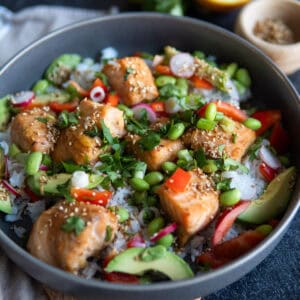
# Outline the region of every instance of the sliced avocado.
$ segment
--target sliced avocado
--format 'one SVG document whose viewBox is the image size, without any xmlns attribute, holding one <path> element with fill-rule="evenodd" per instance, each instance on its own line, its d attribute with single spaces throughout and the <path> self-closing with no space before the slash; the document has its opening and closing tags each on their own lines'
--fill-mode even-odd
<svg viewBox="0 0 300 300">
<path fill-rule="evenodd" d="M 49 81 L 57 85 L 60 85 L 68 79 L 72 70 L 80 63 L 81 59 L 80 55 L 74 54 L 63 54 L 55 59 L 51 64 L 46 71 L 45 76 Z"/>
<path fill-rule="evenodd" d="M 35 193 L 39 195 L 60 196 L 62 196 L 62 194 L 57 188 L 61 185 L 65 184 L 71 177 L 71 175 L 69 174 L 64 173 L 56 174 L 52 176 L 48 176 L 45 172 L 38 172 L 34 175 L 28 177 L 27 182 L 28 185 L 31 190 Z"/>
<path fill-rule="evenodd" d="M 39 104 L 46 105 L 52 102 L 64 103 L 69 101 L 71 97 L 69 96 L 71 95 L 65 92 L 61 92 L 59 93 L 50 93 L 41 95 L 37 95 L 34 99 L 34 104 Z"/>
<path fill-rule="evenodd" d="M 0 211 L 1 211 L 7 214 L 11 214 L 12 212 L 12 207 L 9 195 L 6 191 L 2 190 L 5 189 L 1 183 L 0 190 Z"/>
<path fill-rule="evenodd" d="M 8 123 L 11 117 L 10 109 L 9 108 L 9 104 L 10 96 L 6 96 L 0 99 L 0 131 L 1 131 L 5 130 Z"/>
<path fill-rule="evenodd" d="M 96 187 L 104 180 L 104 176 L 103 175 L 95 174 L 91 174 L 89 177 L 89 184 L 86 188 L 88 189 L 92 189 Z"/>
<path fill-rule="evenodd" d="M 131 248 L 126 250 L 111 260 L 104 271 L 109 272 L 120 272 L 137 275 L 142 275 L 146 272 L 151 270 L 160 272 L 167 276 L 172 280 L 180 280 L 190 278 L 194 276 L 193 272 L 185 261 L 178 256 L 170 252 L 166 251 L 159 251 L 160 255 L 154 256 L 151 254 L 152 258 L 150 260 L 148 254 L 146 257 L 144 252 L 159 247 L 165 248 L 162 246 L 158 246 L 151 248 Z"/>
<path fill-rule="evenodd" d="M 295 167 L 291 167 L 280 174 L 274 179 L 270 183 L 265 191 L 259 199 L 252 201 L 249 207 L 237 218 L 242 221 L 254 224 L 261 224 L 265 223 L 274 218 L 278 216 L 284 212 L 287 206 L 291 196 L 292 191 L 296 176 L 296 171 Z"/>
</svg>

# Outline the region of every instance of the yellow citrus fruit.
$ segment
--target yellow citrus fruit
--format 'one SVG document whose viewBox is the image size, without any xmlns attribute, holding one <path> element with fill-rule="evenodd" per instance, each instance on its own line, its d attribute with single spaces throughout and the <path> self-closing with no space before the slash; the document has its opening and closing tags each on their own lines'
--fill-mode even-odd
<svg viewBox="0 0 300 300">
<path fill-rule="evenodd" d="M 244 5 L 252 0 L 196 0 L 197 3 L 203 7 L 213 10 L 218 11 L 226 11 L 234 9 Z"/>
</svg>

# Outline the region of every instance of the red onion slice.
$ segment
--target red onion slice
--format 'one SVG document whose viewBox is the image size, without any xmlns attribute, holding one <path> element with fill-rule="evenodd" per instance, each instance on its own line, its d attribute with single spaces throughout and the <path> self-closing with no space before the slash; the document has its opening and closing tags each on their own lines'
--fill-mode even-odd
<svg viewBox="0 0 300 300">
<path fill-rule="evenodd" d="M 188 78 L 189 78 L 194 75 L 195 69 L 194 60 L 193 56 L 187 53 L 179 53 L 175 55 L 170 59 L 170 67 L 173 74 L 179 77 Z"/>
<path fill-rule="evenodd" d="M 11 102 L 14 107 L 24 107 L 28 105 L 32 102 L 35 97 L 35 96 L 34 92 L 30 91 L 23 91 L 19 93 L 18 93 L 12 97 Z"/>
<path fill-rule="evenodd" d="M 15 188 L 11 186 L 8 182 L 9 181 L 3 180 L 2 179 L 2 183 L 9 192 L 18 197 L 19 196 L 20 196 L 19 192 L 14 189 Z"/>
<path fill-rule="evenodd" d="M 147 114 L 147 118 L 151 123 L 155 122 L 157 118 L 156 114 L 153 110 L 150 105 L 141 103 L 143 104 L 139 104 L 133 107 L 132 110 L 136 119 L 140 119 L 142 114 L 143 110 L 145 110 Z"/>
<path fill-rule="evenodd" d="M 150 240 L 151 242 L 155 242 L 157 241 L 168 234 L 169 234 L 173 232 L 177 229 L 177 224 L 175 223 L 173 223 L 169 225 L 161 230 L 157 233 L 152 236 Z"/>
<path fill-rule="evenodd" d="M 127 242 L 127 248 L 131 248 L 138 247 L 142 248 L 146 247 L 146 244 L 143 238 L 138 234 L 136 234 L 132 239 Z"/>
<path fill-rule="evenodd" d="M 99 86 L 97 86 L 93 88 L 90 92 L 90 96 L 91 100 L 93 100 L 95 102 L 101 102 L 105 99 L 106 95 L 106 94 L 103 88 Z"/>
<path fill-rule="evenodd" d="M 275 170 L 279 169 L 281 167 L 281 163 L 280 162 L 277 158 L 267 147 L 263 146 L 262 146 L 259 151 L 259 155 L 263 162 L 270 167 Z"/>
<path fill-rule="evenodd" d="M 48 171 L 49 169 L 49 167 L 45 165 L 41 164 L 39 168 L 39 170 L 44 171 Z"/>
<path fill-rule="evenodd" d="M 8 179 L 10 175 L 9 173 L 8 166 L 8 156 L 6 155 L 4 156 L 5 164 L 5 170 L 4 175 L 5 179 Z"/>
</svg>

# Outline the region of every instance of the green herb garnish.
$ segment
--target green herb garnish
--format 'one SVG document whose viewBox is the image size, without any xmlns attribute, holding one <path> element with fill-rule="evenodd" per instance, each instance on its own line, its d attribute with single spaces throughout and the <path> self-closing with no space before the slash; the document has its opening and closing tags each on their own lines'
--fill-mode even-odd
<svg viewBox="0 0 300 300">
<path fill-rule="evenodd" d="M 138 143 L 142 148 L 143 150 L 147 150 L 147 151 L 151 150 L 157 146 L 160 142 L 160 135 L 154 132 L 149 132 L 147 135 L 142 137 L 138 142 Z"/>
<path fill-rule="evenodd" d="M 93 137 L 99 136 L 99 131 L 97 126 L 93 126 L 91 129 L 87 130 L 84 131 L 84 134 L 88 136 Z"/>
<path fill-rule="evenodd" d="M 106 228 L 106 232 L 105 241 L 107 242 L 111 240 L 112 236 L 112 227 L 108 225 Z"/>
<path fill-rule="evenodd" d="M 44 117 L 39 117 L 35 118 L 35 119 L 42 123 L 47 124 L 48 122 L 48 118 Z"/>
<path fill-rule="evenodd" d="M 73 231 L 78 235 L 83 231 L 85 227 L 85 223 L 83 219 L 77 216 L 72 216 L 74 217 L 69 217 L 66 221 L 61 227 L 62 230 L 66 232 L 71 232 Z"/>
<path fill-rule="evenodd" d="M 129 67 L 127 68 L 126 69 L 124 77 L 125 82 L 128 78 L 128 76 L 134 72 L 134 69 Z"/>
</svg>

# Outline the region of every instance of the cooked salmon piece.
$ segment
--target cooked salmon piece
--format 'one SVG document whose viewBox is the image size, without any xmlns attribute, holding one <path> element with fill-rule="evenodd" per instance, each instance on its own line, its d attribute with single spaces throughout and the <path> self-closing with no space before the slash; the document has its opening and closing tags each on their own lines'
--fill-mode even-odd
<svg viewBox="0 0 300 300">
<path fill-rule="evenodd" d="M 190 147 L 194 150 L 199 150 L 201 147 L 207 155 L 212 158 L 219 158 L 226 153 L 226 156 L 238 161 L 243 157 L 249 147 L 256 139 L 256 135 L 254 131 L 246 127 L 242 124 L 238 122 L 234 121 L 234 127 L 231 133 L 224 131 L 220 125 L 217 125 L 213 130 L 209 131 L 198 129 L 191 129 L 185 133 L 182 139 L 184 143 L 187 147 Z M 220 146 L 224 145 L 224 150 L 220 151 Z"/>
<path fill-rule="evenodd" d="M 35 109 L 20 113 L 16 115 L 11 124 L 11 137 L 12 143 L 16 144 L 21 150 L 25 152 L 30 151 L 39 151 L 44 153 L 48 153 L 52 151 L 58 136 L 58 131 L 54 125 L 56 121 L 56 116 L 45 109 L 36 108 Z"/>
<path fill-rule="evenodd" d="M 139 103 L 145 100 L 152 100 L 159 96 L 151 71 L 147 65 L 144 60 L 138 57 L 124 57 L 126 58 L 119 59 L 105 65 L 103 69 L 103 73 L 108 77 L 109 82 L 113 88 L 121 97 L 121 98 L 126 105 L 131 106 Z"/>
<path fill-rule="evenodd" d="M 89 257 L 98 255 L 102 249 L 111 243 L 114 238 L 118 224 L 116 216 L 105 208 L 100 206 L 85 203 L 76 201 L 70 203 L 66 201 L 60 201 L 52 207 L 41 214 L 33 226 L 27 245 L 28 250 L 32 255 L 49 264 L 63 269 L 72 273 L 77 274 L 79 270 L 85 267 Z M 77 217 L 84 221 L 84 226 L 82 231 L 78 233 L 73 230 L 69 232 L 63 230 L 62 227 L 70 217 Z"/>
<path fill-rule="evenodd" d="M 146 151 L 142 149 L 138 142 L 141 137 L 137 135 L 127 135 L 126 139 L 128 143 L 128 150 L 133 153 L 136 158 L 143 161 L 147 164 L 149 170 L 155 171 L 160 169 L 162 164 L 167 161 L 173 161 L 177 156 L 177 152 L 183 148 L 183 143 L 179 140 L 175 140 L 161 139 L 159 144 L 154 149 Z"/>
<path fill-rule="evenodd" d="M 161 185 L 157 192 L 160 198 L 160 203 L 164 210 L 170 217 L 174 221 L 179 225 L 179 241 L 181 245 L 185 244 L 191 236 L 207 226 L 214 218 L 219 208 L 218 192 L 214 190 L 212 183 L 204 173 L 199 169 L 194 170 L 189 172 L 192 176 L 184 192 L 179 193 L 174 191 L 164 184 Z"/>
<path fill-rule="evenodd" d="M 125 129 L 124 116 L 123 112 L 119 109 L 108 104 L 99 104 L 85 98 L 80 104 L 79 108 L 80 112 L 80 119 L 83 126 L 87 129 L 95 125 L 100 129 L 101 127 L 101 120 L 103 120 L 104 124 L 109 128 L 110 132 L 113 137 L 120 137 L 124 136 L 126 132 Z"/>
<path fill-rule="evenodd" d="M 85 134 L 85 130 L 81 124 L 67 128 L 62 131 L 58 139 L 53 151 L 52 156 L 55 161 L 59 162 L 71 160 L 78 164 L 92 164 L 96 162 L 101 152 L 101 140 L 99 136 L 91 137 Z"/>
</svg>

